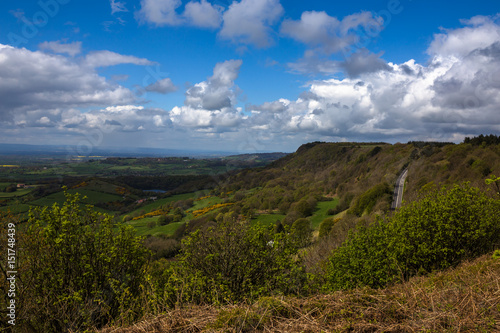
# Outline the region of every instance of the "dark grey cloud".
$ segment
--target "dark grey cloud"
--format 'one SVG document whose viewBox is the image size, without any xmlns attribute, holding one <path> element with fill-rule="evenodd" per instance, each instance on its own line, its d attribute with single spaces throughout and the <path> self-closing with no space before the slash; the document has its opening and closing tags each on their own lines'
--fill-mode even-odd
<svg viewBox="0 0 500 333">
<path fill-rule="evenodd" d="M 247 105 L 246 109 L 249 111 L 261 111 L 266 112 L 277 113 L 282 112 L 286 110 L 286 106 L 287 105 L 282 102 L 278 101 L 275 101 L 271 102 L 266 102 L 260 105 Z"/>
<path fill-rule="evenodd" d="M 413 69 L 408 66 L 408 65 L 405 64 L 401 66 L 401 68 L 406 75 L 414 75 L 416 74 Z"/>
<path fill-rule="evenodd" d="M 106 119 L 104 123 L 106 125 L 116 126 L 120 126 L 123 125 L 119 122 L 115 120 L 112 120 Z"/>
<path fill-rule="evenodd" d="M 352 55 L 340 64 L 340 67 L 344 69 L 347 74 L 351 77 L 358 77 L 363 74 L 367 73 L 371 73 L 381 71 L 391 71 L 393 70 L 385 61 L 380 58 L 380 55 L 374 54 L 365 49 L 362 49 Z M 405 70 L 408 70 L 408 66 L 406 66 Z"/>
</svg>

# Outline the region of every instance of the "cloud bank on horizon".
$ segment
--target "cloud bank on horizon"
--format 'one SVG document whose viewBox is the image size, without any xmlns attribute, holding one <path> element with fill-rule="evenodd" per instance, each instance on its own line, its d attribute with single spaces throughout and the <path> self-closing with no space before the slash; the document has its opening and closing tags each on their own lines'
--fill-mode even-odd
<svg viewBox="0 0 500 333">
<path fill-rule="evenodd" d="M 110 0 L 111 15 L 121 24 L 144 26 L 153 31 L 160 29 L 193 29 L 216 35 L 217 43 L 229 43 L 241 55 L 213 63 L 212 74 L 193 84 L 185 84 L 165 75 L 141 84 L 124 85 L 129 73 L 112 75 L 106 71 L 114 67 L 127 68 L 132 72 L 139 67 L 150 69 L 161 64 L 159 59 L 106 50 L 86 48 L 86 40 L 48 40 L 38 43 L 37 49 L 0 43 L 0 141 L 22 143 L 76 143 L 91 132 L 107 138 L 105 143 L 174 148 L 225 149 L 244 152 L 249 151 L 293 150 L 301 143 L 318 140 L 333 141 L 399 141 L 420 140 L 461 141 L 467 135 L 500 133 L 500 14 L 461 18 L 459 26 L 431 35 L 426 48 L 427 61 L 419 64 L 414 58 L 398 63 L 385 60 L 382 52 L 372 52 L 362 38 L 376 38 L 385 27 L 388 19 L 367 10 L 350 14 L 340 19 L 322 11 L 304 11 L 295 19 L 289 17 L 279 0 L 243 0 L 225 4 L 216 1 L 142 0 L 134 11 L 128 3 Z M 279 70 L 308 79 L 297 98 L 281 96 L 261 103 L 245 100 L 245 90 L 238 86 L 240 76 L 252 54 L 280 48 L 287 42 L 302 47 L 303 55 L 280 65 Z M 169 107 L 161 106 L 161 99 L 177 93 L 183 94 L 184 103 Z M 123 23 L 119 16 L 125 13 L 133 15 L 135 21 Z M 19 18 L 24 14 L 19 10 L 10 14 Z"/>
</svg>

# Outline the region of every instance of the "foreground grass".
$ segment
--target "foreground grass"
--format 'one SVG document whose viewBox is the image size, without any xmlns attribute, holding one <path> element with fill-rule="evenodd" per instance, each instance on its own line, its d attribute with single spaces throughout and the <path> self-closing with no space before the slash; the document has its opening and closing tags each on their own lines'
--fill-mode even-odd
<svg viewBox="0 0 500 333">
<path fill-rule="evenodd" d="M 170 311 L 157 317 L 148 318 L 130 327 L 124 328 L 115 327 L 101 330 L 101 333 L 178 332 L 248 332 L 252 331 L 269 332 L 466 332 L 500 332 L 500 260 L 488 255 L 471 262 L 465 263 L 454 269 L 424 277 L 416 277 L 405 283 L 378 290 L 366 288 L 349 291 L 341 291 L 328 295 L 321 295 L 305 298 L 265 297 L 253 304 L 241 304 L 222 307 L 212 306 L 189 306 Z"/>
</svg>

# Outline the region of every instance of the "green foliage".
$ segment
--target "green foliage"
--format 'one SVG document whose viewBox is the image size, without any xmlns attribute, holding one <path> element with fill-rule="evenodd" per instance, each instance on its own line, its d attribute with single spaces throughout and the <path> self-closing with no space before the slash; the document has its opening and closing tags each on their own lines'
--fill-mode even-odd
<svg viewBox="0 0 500 333">
<path fill-rule="evenodd" d="M 216 225 L 203 231 L 197 230 L 182 241 L 182 252 L 179 258 L 179 271 L 183 281 L 183 298 L 201 302 L 212 302 L 219 303 L 240 301 L 246 298 L 252 298 L 273 293 L 294 293 L 298 292 L 302 283 L 303 269 L 294 259 L 297 250 L 292 241 L 283 233 L 274 234 L 272 228 L 266 228 L 259 225 L 252 226 L 245 222 L 228 219 L 224 218 Z"/>
<path fill-rule="evenodd" d="M 469 143 L 473 145 L 491 145 L 500 144 L 500 136 L 492 135 L 494 134 L 486 135 L 486 136 L 482 134 L 474 138 L 466 137 L 465 136 L 464 143 Z"/>
<path fill-rule="evenodd" d="M 164 236 L 162 237 L 152 236 L 148 236 L 144 241 L 144 246 L 153 252 L 153 259 L 168 258 L 172 258 L 178 254 L 180 250 L 180 242 L 174 239 L 171 239 Z"/>
<path fill-rule="evenodd" d="M 329 260 L 326 276 L 327 283 L 325 287 L 331 290 L 346 289 L 350 289 L 366 285 L 375 288 L 384 286 L 395 279 L 397 272 L 394 260 L 389 255 L 387 248 L 387 225 L 382 221 L 377 221 L 369 227 L 360 227 L 354 232 L 350 232 L 347 241 L 340 247 L 333 252 Z"/>
<path fill-rule="evenodd" d="M 354 197 L 354 194 L 349 192 L 348 192 L 343 195 L 338 204 L 331 212 L 328 212 L 328 215 L 335 215 L 345 210 L 349 209 L 351 203 Z"/>
<path fill-rule="evenodd" d="M 500 235 L 500 201 L 489 198 L 480 190 L 466 184 L 456 185 L 448 190 L 444 188 L 428 193 L 425 197 L 402 208 L 387 222 L 378 221 L 367 228 L 363 227 L 352 233 L 344 244 L 333 252 L 329 260 L 327 271 L 328 289 L 346 289 L 364 285 L 380 288 L 390 282 L 423 273 L 455 266 L 465 259 L 474 258 L 491 251 L 499 245 Z"/>
<path fill-rule="evenodd" d="M 492 256 L 493 260 L 494 259 L 500 260 L 500 250 L 495 250 Z"/>
<path fill-rule="evenodd" d="M 466 183 L 462 185 L 455 185 L 448 190 L 444 188 L 430 193 L 422 199 L 399 210 L 390 223 L 390 240 L 388 248 L 401 266 L 405 276 L 411 276 L 422 270 L 428 272 L 453 266 L 468 258 L 473 258 L 493 250 L 500 240 L 500 201 L 491 199 L 478 189 Z"/>
<path fill-rule="evenodd" d="M 334 217 L 331 217 L 324 219 L 321 223 L 319 227 L 319 237 L 321 238 L 327 236 L 330 232 L 335 224 L 338 220 L 333 218 Z"/>
<path fill-rule="evenodd" d="M 310 220 L 304 218 L 300 218 L 293 223 L 291 229 L 291 235 L 294 240 L 297 244 L 298 247 L 302 248 L 307 246 L 311 244 L 312 233 L 313 229 L 312 229 Z"/>
<path fill-rule="evenodd" d="M 9 193 L 15 192 L 17 189 L 17 185 L 15 184 L 10 184 L 10 185 L 6 187 L 4 192 Z"/>
<path fill-rule="evenodd" d="M 499 195 L 500 197 L 500 177 L 496 177 L 495 175 L 491 175 L 490 178 L 486 179 L 485 181 L 487 185 L 489 185 L 494 184 L 495 186 L 497 195 Z"/>
<path fill-rule="evenodd" d="M 102 326 L 119 317 L 133 319 L 140 315 L 141 311 L 137 301 L 141 290 L 141 283 L 148 254 L 132 227 L 121 224 L 116 225 L 112 216 L 96 212 L 91 207 L 81 208 L 78 195 L 67 194 L 67 201 L 61 206 L 55 204 L 50 208 L 36 208 L 31 211 L 28 223 L 29 227 L 26 234 L 26 242 L 23 246 L 23 264 L 27 270 L 23 279 L 23 288 L 28 288 L 29 299 L 24 300 L 24 305 L 29 308 L 29 317 L 24 319 L 37 331 L 50 332 L 61 332 L 71 330 L 79 330 Z"/>
<path fill-rule="evenodd" d="M 375 147 L 370 151 L 368 155 L 370 156 L 368 157 L 372 157 L 376 155 L 383 150 L 382 149 L 380 146 L 377 146 Z"/>
<path fill-rule="evenodd" d="M 488 176 L 491 172 L 491 170 L 487 163 L 480 159 L 476 159 L 471 165 L 472 169 L 476 170 L 483 176 Z"/>
<path fill-rule="evenodd" d="M 388 195 L 392 194 L 390 186 L 386 183 L 380 183 L 367 191 L 357 198 L 354 205 L 351 209 L 351 213 L 357 216 L 361 216 L 365 211 L 369 214 L 379 199 L 384 197 L 388 198 Z"/>
<path fill-rule="evenodd" d="M 164 215 L 160 215 L 157 221 L 158 225 L 162 226 L 171 223 L 173 219 L 169 216 Z"/>
<path fill-rule="evenodd" d="M 306 217 L 312 215 L 313 212 L 316 205 L 316 201 L 313 199 L 314 200 L 307 199 L 309 200 L 303 199 L 293 204 L 292 203 L 291 210 L 298 212 L 302 217 Z"/>
</svg>

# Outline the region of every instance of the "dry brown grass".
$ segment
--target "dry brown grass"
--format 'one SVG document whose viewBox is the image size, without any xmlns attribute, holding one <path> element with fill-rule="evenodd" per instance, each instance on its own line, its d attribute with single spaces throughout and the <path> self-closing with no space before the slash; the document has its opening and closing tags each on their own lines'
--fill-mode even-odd
<svg viewBox="0 0 500 333">
<path fill-rule="evenodd" d="M 416 277 L 405 283 L 378 290 L 366 288 L 304 298 L 263 298 L 253 304 L 244 304 L 221 307 L 211 306 L 194 306 L 173 310 L 154 318 L 148 318 L 130 327 L 102 329 L 100 333 L 184 332 L 370 332 L 500 332 L 500 260 L 493 259 L 488 255 L 471 262 L 465 263 L 454 269 L 424 277 Z"/>
</svg>

